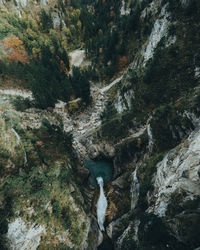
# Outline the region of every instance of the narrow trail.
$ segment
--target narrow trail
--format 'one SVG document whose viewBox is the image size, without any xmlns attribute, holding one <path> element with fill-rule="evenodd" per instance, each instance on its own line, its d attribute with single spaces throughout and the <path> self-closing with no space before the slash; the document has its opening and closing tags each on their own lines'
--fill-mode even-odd
<svg viewBox="0 0 200 250">
<path fill-rule="evenodd" d="M 122 80 L 123 76 L 123 74 L 118 78 L 116 79 L 107 86 L 102 88 L 101 89 L 101 93 L 102 93 L 106 92 L 110 89 L 116 84 Z"/>
<path fill-rule="evenodd" d="M 32 99 L 32 93 L 29 91 L 27 91 L 23 90 L 23 91 L 19 89 L 0 89 L 0 94 L 4 95 L 8 95 L 16 97 L 19 96 L 24 98 L 28 98 Z"/>
</svg>

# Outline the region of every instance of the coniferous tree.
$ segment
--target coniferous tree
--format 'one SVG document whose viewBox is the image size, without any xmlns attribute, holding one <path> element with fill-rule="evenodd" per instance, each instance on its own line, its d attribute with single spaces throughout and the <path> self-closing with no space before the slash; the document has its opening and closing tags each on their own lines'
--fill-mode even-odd
<svg viewBox="0 0 200 250">
<path fill-rule="evenodd" d="M 48 32 L 49 30 L 49 29 L 53 28 L 53 21 L 50 13 L 48 14 L 43 8 L 40 13 L 40 18 L 42 26 L 42 29 L 44 32 Z"/>
</svg>

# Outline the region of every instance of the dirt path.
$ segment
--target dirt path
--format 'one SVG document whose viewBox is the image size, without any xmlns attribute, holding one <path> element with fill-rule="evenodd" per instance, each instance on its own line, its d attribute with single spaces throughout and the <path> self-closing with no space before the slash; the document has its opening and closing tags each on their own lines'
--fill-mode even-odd
<svg viewBox="0 0 200 250">
<path fill-rule="evenodd" d="M 14 97 L 19 96 L 23 97 L 24 98 L 28 98 L 32 99 L 32 93 L 30 91 L 26 91 L 22 90 L 24 91 L 17 89 L 0 89 L 0 94 L 14 96 Z"/>
</svg>

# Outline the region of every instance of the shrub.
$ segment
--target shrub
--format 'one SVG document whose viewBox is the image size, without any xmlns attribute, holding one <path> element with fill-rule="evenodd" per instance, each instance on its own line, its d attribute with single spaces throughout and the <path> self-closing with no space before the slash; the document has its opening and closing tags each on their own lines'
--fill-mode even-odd
<svg viewBox="0 0 200 250">
<path fill-rule="evenodd" d="M 66 207 L 62 209 L 62 219 L 64 222 L 64 226 L 66 230 L 70 229 L 70 228 L 72 224 L 72 223 L 71 219 L 69 215 L 70 213 L 70 209 L 67 207 Z"/>
<path fill-rule="evenodd" d="M 60 203 L 56 200 L 54 199 L 52 200 L 51 201 L 52 208 L 52 212 L 55 216 L 56 215 L 57 218 L 59 218 L 61 213 Z"/>
<path fill-rule="evenodd" d="M 60 174 L 58 178 L 59 178 L 60 183 L 61 187 L 63 187 L 69 185 L 70 182 L 72 177 L 72 169 L 66 168 L 62 168 Z"/>
<path fill-rule="evenodd" d="M 30 102 L 29 98 L 25 98 L 25 99 L 19 96 L 17 96 L 12 102 L 18 112 L 19 111 L 24 112 L 25 110 L 31 107 L 31 100 Z"/>
</svg>

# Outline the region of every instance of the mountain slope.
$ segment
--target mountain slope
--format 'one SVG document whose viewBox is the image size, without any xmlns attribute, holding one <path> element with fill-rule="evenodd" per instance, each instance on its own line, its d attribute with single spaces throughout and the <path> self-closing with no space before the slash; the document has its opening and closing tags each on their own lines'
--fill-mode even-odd
<svg viewBox="0 0 200 250">
<path fill-rule="evenodd" d="M 34 249 L 125 249 L 178 249 L 193 250 L 199 248 L 200 167 L 199 163 L 200 69 L 200 3 L 196 0 L 179 1 L 158 0 L 102 1 L 82 1 L 16 2 L 2 2 L 0 19 L 1 79 L 0 103 L 1 135 L 0 139 L 1 151 L 0 159 L 1 163 L 1 235 L 2 247 L 22 249 L 21 241 L 25 248 Z M 84 166 L 84 161 L 89 158 L 96 161 L 107 160 L 113 164 L 112 178 L 103 185 L 108 204 L 105 222 L 105 233 L 100 232 L 97 222 L 96 205 L 99 195 L 99 189 L 91 186 L 90 179 L 95 177 Z M 80 67 L 72 69 L 71 64 Z M 74 58 L 79 52 L 81 57 Z"/>
</svg>

